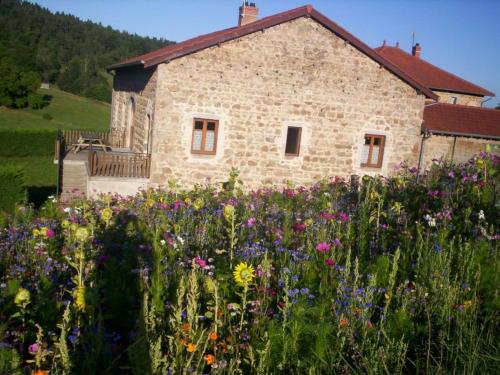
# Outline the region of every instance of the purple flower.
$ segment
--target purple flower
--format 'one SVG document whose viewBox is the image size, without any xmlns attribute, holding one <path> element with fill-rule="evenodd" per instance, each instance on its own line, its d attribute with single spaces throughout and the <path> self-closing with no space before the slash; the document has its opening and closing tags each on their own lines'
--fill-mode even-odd
<svg viewBox="0 0 500 375">
<path fill-rule="evenodd" d="M 326 242 L 322 242 L 317 245 L 316 248 L 317 251 L 322 253 L 326 252 L 330 250 L 331 246 L 330 244 Z"/>
<path fill-rule="evenodd" d="M 36 354 L 38 351 L 38 344 L 36 343 L 32 343 L 34 344 L 31 344 L 28 348 L 29 353 L 32 354 Z"/>
</svg>

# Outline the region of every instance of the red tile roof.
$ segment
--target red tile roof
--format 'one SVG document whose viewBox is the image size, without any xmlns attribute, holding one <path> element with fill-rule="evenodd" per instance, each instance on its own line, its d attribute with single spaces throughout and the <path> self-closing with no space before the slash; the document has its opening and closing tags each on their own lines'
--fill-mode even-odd
<svg viewBox="0 0 500 375">
<path fill-rule="evenodd" d="M 134 57 L 117 64 L 110 66 L 108 70 L 114 70 L 131 66 L 142 66 L 146 68 L 170 61 L 195 52 L 235 39 L 302 17 L 310 17 L 366 55 L 371 58 L 418 91 L 430 98 L 437 100 L 437 95 L 432 92 L 429 88 L 417 81 L 357 38 L 335 23 L 314 9 L 311 4 L 288 11 L 264 18 L 248 24 L 223 30 L 193 38 L 177 44 L 171 45 L 155 51 L 139 56 Z"/>
<path fill-rule="evenodd" d="M 451 135 L 500 140 L 500 110 L 485 108 L 443 103 L 434 103 L 426 106 L 424 110 L 424 122 L 422 126 L 423 130 L 427 130 L 434 134 Z"/>
<path fill-rule="evenodd" d="M 382 46 L 375 49 L 379 54 L 391 62 L 414 79 L 432 90 L 439 90 L 483 96 L 495 96 L 495 94 L 485 89 L 437 67 L 424 60 L 406 52 L 398 47 L 386 46 Z"/>
</svg>

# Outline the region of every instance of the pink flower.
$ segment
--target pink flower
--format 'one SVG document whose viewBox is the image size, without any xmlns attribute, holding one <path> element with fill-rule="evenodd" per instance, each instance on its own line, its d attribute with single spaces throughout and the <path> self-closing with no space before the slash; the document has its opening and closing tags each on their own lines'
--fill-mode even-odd
<svg viewBox="0 0 500 375">
<path fill-rule="evenodd" d="M 320 217 L 328 220 L 334 220 L 336 219 L 336 215 L 331 213 L 326 212 L 322 212 L 320 215 Z"/>
<path fill-rule="evenodd" d="M 55 233 L 53 229 L 52 228 L 48 228 L 46 232 L 46 237 L 49 238 L 53 238 L 55 235 Z"/>
<path fill-rule="evenodd" d="M 342 221 L 344 222 L 348 222 L 349 220 L 349 215 L 346 213 L 342 211 L 341 210 L 338 214 L 338 218 Z"/>
<path fill-rule="evenodd" d="M 249 227 L 253 227 L 255 225 L 256 221 L 257 220 L 253 217 L 252 217 L 248 219 L 247 222 L 247 226 Z"/>
<path fill-rule="evenodd" d="M 305 224 L 303 223 L 297 223 L 292 226 L 292 227 L 295 233 L 296 232 L 303 232 L 306 228 Z"/>
<path fill-rule="evenodd" d="M 326 258 L 328 259 L 325 259 L 325 263 L 326 265 L 331 267 L 335 266 L 336 263 L 334 259 L 330 258 Z"/>
<path fill-rule="evenodd" d="M 207 264 L 205 260 L 204 260 L 199 257 L 198 256 L 195 260 L 198 265 L 202 268 L 205 268 Z"/>
<path fill-rule="evenodd" d="M 323 253 L 329 251 L 331 246 L 330 244 L 326 242 L 323 242 L 318 244 L 317 243 L 316 250 L 319 252 Z"/>
</svg>

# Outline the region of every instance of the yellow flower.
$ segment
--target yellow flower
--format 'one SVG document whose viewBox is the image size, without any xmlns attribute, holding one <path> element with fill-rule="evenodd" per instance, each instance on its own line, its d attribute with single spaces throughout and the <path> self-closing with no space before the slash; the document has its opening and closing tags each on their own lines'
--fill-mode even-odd
<svg viewBox="0 0 500 375">
<path fill-rule="evenodd" d="M 46 227 L 42 227 L 40 230 L 40 235 L 44 237 L 47 237 L 48 228 Z"/>
<path fill-rule="evenodd" d="M 191 353 L 195 351 L 196 349 L 196 345 L 193 343 L 191 343 L 187 345 L 187 351 Z"/>
<path fill-rule="evenodd" d="M 22 307 L 24 307 L 30 303 L 30 292 L 27 290 L 23 288 L 20 288 L 17 293 L 15 297 L 14 302 L 17 306 Z"/>
<path fill-rule="evenodd" d="M 464 308 L 470 308 L 472 306 L 473 302 L 470 300 L 466 300 L 465 302 L 464 300 L 463 306 L 464 304 Z"/>
<path fill-rule="evenodd" d="M 313 219 L 309 218 L 305 220 L 304 223 L 306 227 L 310 227 L 313 223 Z"/>
<path fill-rule="evenodd" d="M 113 213 L 112 209 L 108 207 L 109 208 L 104 208 L 101 213 L 101 219 L 106 222 L 109 222 L 111 219 L 113 215 Z"/>
<path fill-rule="evenodd" d="M 63 220 L 61 223 L 62 228 L 66 229 L 67 228 L 70 226 L 70 222 L 67 220 Z"/>
<path fill-rule="evenodd" d="M 34 229 L 33 229 L 32 233 L 34 237 L 38 237 L 40 235 L 40 231 L 36 228 Z"/>
<path fill-rule="evenodd" d="M 88 239 L 89 235 L 89 233 L 88 229 L 84 227 L 81 227 L 76 230 L 76 234 L 75 235 L 77 240 L 84 242 Z"/>
<path fill-rule="evenodd" d="M 204 203 L 203 199 L 199 198 L 198 198 L 194 201 L 193 206 L 196 210 L 198 210 L 204 207 Z"/>
<path fill-rule="evenodd" d="M 78 287 L 74 293 L 74 298 L 77 309 L 81 311 L 84 311 L 86 307 L 85 294 L 86 290 L 84 285 L 82 285 Z"/>
<path fill-rule="evenodd" d="M 191 199 L 188 197 L 186 197 L 184 201 L 186 204 L 187 205 L 189 205 L 191 203 Z"/>
<path fill-rule="evenodd" d="M 155 204 L 153 203 L 155 203 L 153 199 L 149 198 L 145 201 L 145 205 L 150 208 Z"/>
<path fill-rule="evenodd" d="M 234 217 L 235 211 L 235 207 L 229 204 L 224 206 L 224 216 L 227 221 L 232 221 Z"/>
<path fill-rule="evenodd" d="M 252 282 L 255 276 L 255 272 L 253 266 L 251 265 L 247 265 L 246 263 L 242 262 L 241 263 L 237 265 L 233 273 L 234 277 L 234 279 L 238 284 L 246 286 L 247 285 Z"/>
</svg>

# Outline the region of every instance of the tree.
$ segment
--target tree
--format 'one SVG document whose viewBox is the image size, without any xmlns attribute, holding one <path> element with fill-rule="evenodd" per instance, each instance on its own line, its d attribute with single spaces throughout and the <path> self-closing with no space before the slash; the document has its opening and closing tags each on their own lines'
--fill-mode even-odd
<svg viewBox="0 0 500 375">
<path fill-rule="evenodd" d="M 7 58 L 2 58 L 0 61 L 0 105 L 15 108 L 22 108 L 30 105 L 34 108 L 38 108 L 42 103 L 42 99 L 36 91 L 39 89 L 41 80 L 38 74 L 32 71 L 26 72 L 21 71 L 20 69 Z"/>
</svg>

